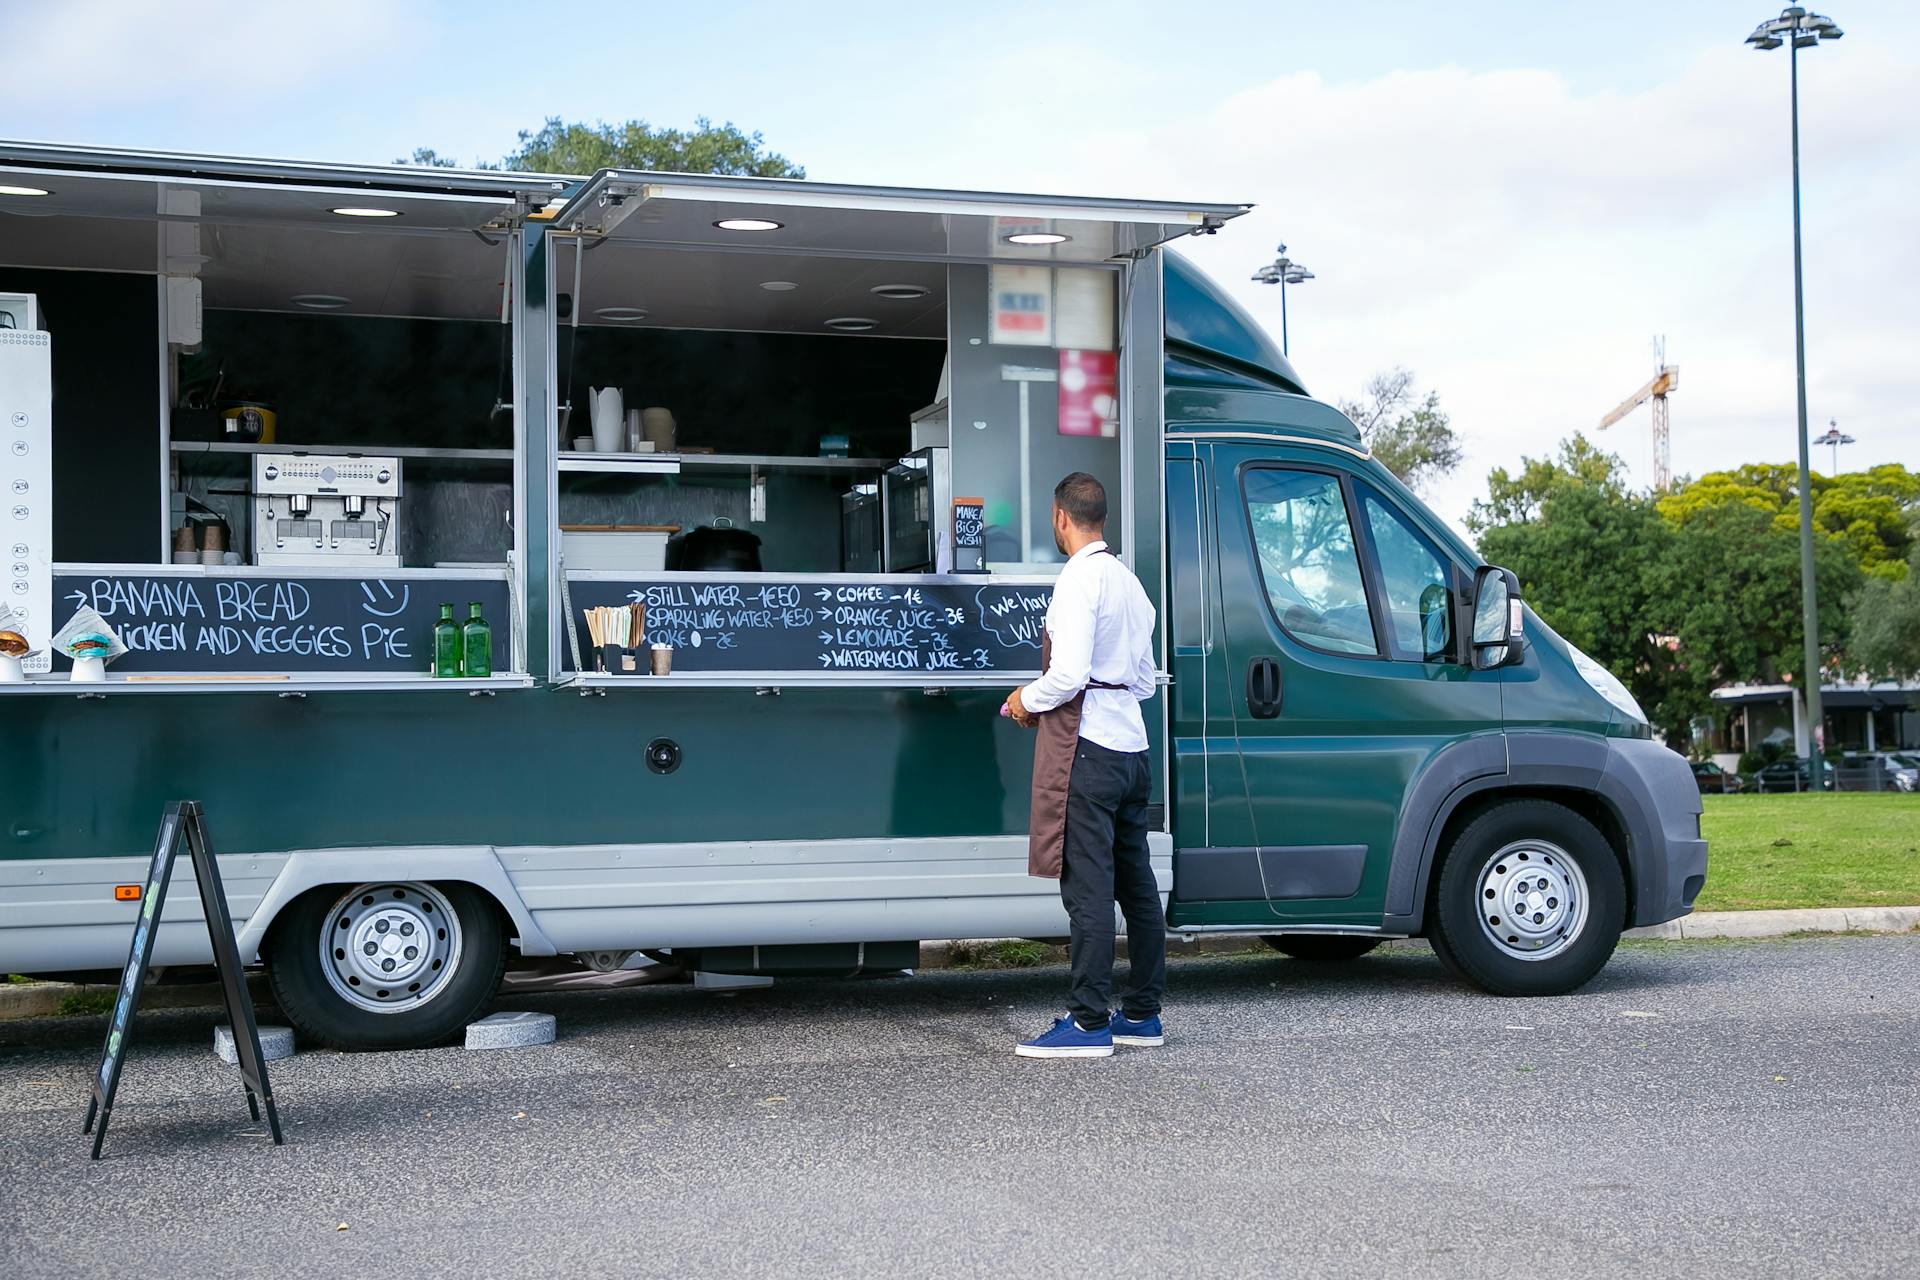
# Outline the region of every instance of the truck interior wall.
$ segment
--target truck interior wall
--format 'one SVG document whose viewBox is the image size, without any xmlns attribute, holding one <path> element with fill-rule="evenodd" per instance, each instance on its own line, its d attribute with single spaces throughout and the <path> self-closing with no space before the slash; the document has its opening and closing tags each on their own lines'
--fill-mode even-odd
<svg viewBox="0 0 1920 1280">
<path fill-rule="evenodd" d="M 225 399 L 256 397 L 272 405 L 277 413 L 276 442 L 292 445 L 405 445 L 444 448 L 513 448 L 511 422 L 489 423 L 492 407 L 502 392 L 511 395 L 502 364 L 509 356 L 498 322 L 287 313 L 207 309 L 200 353 L 181 359 L 183 385 L 226 367 Z M 175 414 L 174 439 L 218 438 L 219 423 L 193 423 Z"/>
<path fill-rule="evenodd" d="M 589 326 L 559 331 L 558 373 L 574 405 L 584 408 L 590 387 L 620 386 L 627 407 L 667 406 L 676 416 L 679 443 L 723 453 L 815 456 L 822 431 L 846 431 L 852 456 L 893 457 L 908 451 L 910 415 L 934 401 L 947 346 L 937 341 L 796 334 L 635 329 Z M 584 412 L 571 424 L 575 434 L 585 435 Z"/>
<path fill-rule="evenodd" d="M 56 441 L 53 461 L 54 553 L 59 560 L 98 562 L 156 560 L 161 545 L 160 337 L 156 277 L 145 274 L 0 268 L 0 288 L 38 294 L 43 326 L 51 332 Z"/>
<path fill-rule="evenodd" d="M 1034 564 L 1059 562 L 1051 527 L 1051 493 L 1058 480 L 1073 471 L 1086 471 L 1103 482 L 1109 498 L 1108 540 L 1117 552 L 1125 552 L 1129 534 L 1121 520 L 1121 448 L 1117 437 L 1064 435 L 1059 429 L 1059 349 L 1051 346 L 1017 346 L 988 341 L 990 272 L 987 267 L 956 265 L 949 270 L 950 312 L 954 319 L 952 384 L 955 492 L 986 496 L 987 557 L 990 562 L 1020 561 L 1024 553 L 1019 526 L 1022 400 L 1025 390 L 1030 487 L 1026 515 Z M 1023 383 L 1008 376 L 1030 372 L 1044 377 L 1043 382 Z"/>
</svg>

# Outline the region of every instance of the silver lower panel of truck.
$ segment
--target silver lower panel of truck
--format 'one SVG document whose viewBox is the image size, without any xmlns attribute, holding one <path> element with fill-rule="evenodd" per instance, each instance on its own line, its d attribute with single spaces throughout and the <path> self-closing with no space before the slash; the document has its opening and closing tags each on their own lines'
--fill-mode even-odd
<svg viewBox="0 0 1920 1280">
<path fill-rule="evenodd" d="M 912 940 L 953 937 L 1064 936 L 1068 929 L 1056 882 L 1026 875 L 1026 836 L 568 846 L 357 848 L 221 856 L 220 863 L 243 957 L 252 961 L 273 919 L 287 904 L 313 887 L 379 880 L 460 880 L 476 884 L 497 898 L 513 921 L 510 932 L 526 955 L 614 949 Z M 144 880 L 147 858 L 29 860 L 0 863 L 0 972 L 46 972 L 117 968 L 123 965 L 139 904 L 114 901 L 113 887 Z M 190 864 L 177 864 L 156 939 L 156 965 L 210 964 L 212 960 Z M 1164 896 L 1171 888 L 1171 838 L 1152 835 L 1152 862 Z"/>
</svg>

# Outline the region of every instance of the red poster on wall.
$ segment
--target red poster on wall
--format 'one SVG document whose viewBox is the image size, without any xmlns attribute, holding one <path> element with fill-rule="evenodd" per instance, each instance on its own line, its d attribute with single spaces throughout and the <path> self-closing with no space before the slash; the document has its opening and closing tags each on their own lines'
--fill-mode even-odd
<svg viewBox="0 0 1920 1280">
<path fill-rule="evenodd" d="M 1065 436 L 1113 437 L 1117 435 L 1118 406 L 1117 389 L 1117 353 L 1110 351 L 1063 350 L 1059 352 L 1058 379 L 1058 433 Z"/>
</svg>

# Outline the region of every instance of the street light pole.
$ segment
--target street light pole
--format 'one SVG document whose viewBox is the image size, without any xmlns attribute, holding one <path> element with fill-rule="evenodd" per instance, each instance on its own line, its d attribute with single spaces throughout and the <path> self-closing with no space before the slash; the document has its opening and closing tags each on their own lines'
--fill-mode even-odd
<svg viewBox="0 0 1920 1280">
<path fill-rule="evenodd" d="M 1762 52 L 1786 44 L 1789 50 L 1793 228 L 1794 304 L 1796 339 L 1798 475 L 1805 687 L 1809 733 L 1809 773 L 1813 790 L 1823 790 L 1824 759 L 1822 753 L 1824 734 L 1815 575 L 1806 388 L 1798 114 L 1797 50 L 1844 35 L 1832 20 L 1795 5 L 1782 11 L 1780 17 L 1761 24 L 1746 40 Z"/>
<path fill-rule="evenodd" d="M 1255 282 L 1267 284 L 1280 284 L 1281 290 L 1283 356 L 1290 356 L 1286 294 L 1286 285 L 1299 284 L 1315 278 L 1314 273 L 1286 256 L 1286 244 L 1277 245 L 1277 256 L 1274 262 L 1258 269 L 1251 279 Z"/>
</svg>

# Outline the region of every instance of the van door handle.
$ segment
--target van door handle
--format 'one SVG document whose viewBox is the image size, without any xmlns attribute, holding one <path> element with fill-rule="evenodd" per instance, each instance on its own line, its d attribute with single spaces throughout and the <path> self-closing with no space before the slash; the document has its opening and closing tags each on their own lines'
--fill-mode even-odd
<svg viewBox="0 0 1920 1280">
<path fill-rule="evenodd" d="M 1279 716 L 1282 697 L 1282 679 L 1279 664 L 1272 657 L 1258 657 L 1251 661 L 1248 668 L 1246 698 L 1250 714 L 1257 719 L 1269 719 Z"/>
</svg>

